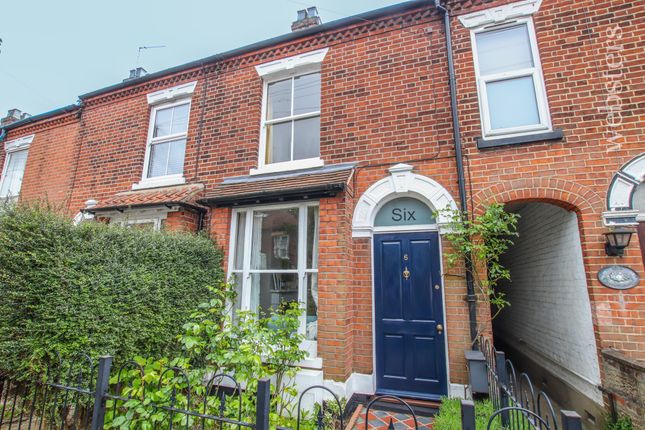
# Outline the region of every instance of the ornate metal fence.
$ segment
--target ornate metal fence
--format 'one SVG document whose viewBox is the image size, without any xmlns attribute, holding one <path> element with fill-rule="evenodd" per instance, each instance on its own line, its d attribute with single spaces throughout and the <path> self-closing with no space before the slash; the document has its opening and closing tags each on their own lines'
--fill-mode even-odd
<svg viewBox="0 0 645 430">
<path fill-rule="evenodd" d="M 101 430 L 108 424 L 113 428 L 138 428 L 154 430 L 169 429 L 268 430 L 271 411 L 271 379 L 260 379 L 251 389 L 242 387 L 231 375 L 217 374 L 193 382 L 182 368 L 169 366 L 159 369 L 151 380 L 140 363 L 129 361 L 117 367 L 112 367 L 112 357 L 101 357 L 96 364 L 89 356 L 83 355 L 63 361 L 48 370 L 41 380 L 19 380 L 0 377 L 0 430 Z M 347 418 L 345 407 L 333 391 L 323 386 L 313 386 L 303 390 L 295 401 L 297 418 L 291 427 L 276 427 L 280 430 L 315 430 L 345 430 Z M 369 428 L 370 415 L 378 403 L 398 404 L 414 421 L 414 428 L 419 428 L 416 415 L 410 405 L 396 396 L 378 396 L 369 402 L 365 410 L 365 430 Z M 315 390 L 321 391 L 324 401 L 316 406 L 314 415 L 304 418 L 304 396 Z M 154 391 L 153 397 L 145 395 L 148 390 Z M 243 413 L 243 399 L 247 402 Z M 395 425 L 390 421 L 390 429 Z"/>
<path fill-rule="evenodd" d="M 489 418 L 488 429 L 499 428 L 512 430 L 519 429 L 560 430 L 556 414 L 551 400 L 545 392 L 536 389 L 527 374 L 523 372 L 518 374 L 512 362 L 506 358 L 504 352 L 496 350 L 488 338 L 480 337 L 479 344 L 485 357 L 487 372 L 489 398 L 496 412 Z M 469 401 L 462 401 L 462 425 L 464 430 L 474 429 L 475 418 L 474 403 Z M 561 411 L 562 430 L 572 430 L 581 428 L 581 419 L 577 413 L 570 411 Z"/>
</svg>

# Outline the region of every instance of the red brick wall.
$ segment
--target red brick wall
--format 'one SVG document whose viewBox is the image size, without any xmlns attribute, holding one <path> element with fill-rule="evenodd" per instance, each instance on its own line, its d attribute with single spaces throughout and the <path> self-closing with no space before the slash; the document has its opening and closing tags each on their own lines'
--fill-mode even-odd
<svg viewBox="0 0 645 430">
<path fill-rule="evenodd" d="M 7 134 L 6 141 L 34 134 L 34 138 L 30 146 L 21 189 L 21 199 L 27 201 L 40 200 L 49 202 L 53 207 L 67 212 L 67 207 L 71 193 L 76 161 L 79 125 L 75 112 L 11 131 Z M 4 165 L 5 153 L 3 149 L 0 153 L 0 166 Z"/>
<path fill-rule="evenodd" d="M 88 198 L 104 199 L 120 191 L 128 190 L 141 179 L 150 111 L 145 94 L 185 82 L 198 81 L 192 101 L 184 174 L 189 182 L 204 182 L 207 191 L 226 176 L 245 175 L 257 162 L 263 84 L 253 67 L 258 64 L 324 47 L 331 48 L 322 66 L 321 155 L 327 164 L 354 161 L 360 163 L 347 193 L 321 202 L 320 292 L 321 296 L 319 349 L 327 376 L 343 380 L 352 372 L 372 372 L 371 247 L 368 239 L 351 239 L 351 220 L 354 204 L 370 185 L 384 177 L 389 166 L 403 161 L 415 166 L 416 172 L 434 178 L 457 198 L 457 193 L 444 36 L 439 15 L 429 3 L 427 7 L 375 23 L 363 22 L 350 27 L 296 41 L 85 100 L 77 143 L 71 143 L 72 128 L 60 139 L 78 152 L 78 168 L 53 185 L 29 180 L 35 165 L 30 156 L 23 191 L 29 197 L 45 192 L 65 196 L 70 178 L 74 178 L 69 212 L 76 212 Z M 644 36 L 642 7 L 634 3 L 544 0 L 535 22 L 554 127 L 564 129 L 565 140 L 479 151 L 474 139 L 481 134 L 469 32 L 452 17 L 460 115 L 466 159 L 469 198 L 478 211 L 487 201 L 544 200 L 565 205 L 577 211 L 599 349 L 614 346 L 635 357 L 645 355 L 645 292 L 643 287 L 620 293 L 599 286 L 595 276 L 601 266 L 619 262 L 635 268 L 645 278 L 637 239 L 633 241 L 622 261 L 604 256 L 601 214 L 611 177 L 624 163 L 643 151 L 643 94 L 637 91 L 645 73 L 638 60 Z M 465 287 L 458 267 L 444 276 L 452 382 L 465 382 L 463 351 L 469 343 Z M 613 24 L 621 27 L 625 73 L 621 76 L 624 117 L 618 130 L 625 137 L 621 149 L 614 150 L 606 113 L 601 111 L 608 94 L 607 70 L 608 30 Z M 206 224 L 219 245 L 228 252 L 230 209 L 214 209 L 208 215 Z M 453 16 L 483 8 L 481 1 L 453 3 Z M 486 308 L 480 308 L 480 321 L 485 321 Z M 485 8 L 509 2 L 486 2 Z M 18 128 L 10 136 L 29 133 Z M 43 139 L 38 133 L 32 148 Z"/>
<path fill-rule="evenodd" d="M 169 212 L 164 224 L 164 228 L 171 231 L 195 232 L 198 230 L 200 217 L 199 213 L 187 210 L 181 210 L 174 212 Z"/>
<path fill-rule="evenodd" d="M 645 37 L 642 5 L 612 1 L 549 2 L 544 1 L 534 20 L 553 126 L 564 130 L 565 140 L 478 151 L 474 141 L 481 133 L 469 31 L 453 20 L 453 35 L 460 108 L 460 118 L 473 199 L 479 210 L 486 201 L 539 200 L 559 204 L 577 212 L 579 220 L 583 252 L 598 348 L 617 348 L 633 358 L 645 358 L 645 286 L 619 293 L 601 286 L 597 278 L 598 269 L 609 264 L 625 264 L 638 271 L 642 280 L 645 273 L 637 241 L 632 242 L 623 259 L 605 256 L 601 213 L 606 209 L 606 195 L 612 177 L 622 165 L 645 150 L 642 139 L 645 129 L 642 83 L 645 73 L 640 55 Z M 606 109 L 608 99 L 612 105 L 617 96 L 623 105 L 611 117 Z M 620 68 L 611 67 L 620 59 L 624 62 Z M 508 2 L 491 2 L 487 7 Z"/>
</svg>

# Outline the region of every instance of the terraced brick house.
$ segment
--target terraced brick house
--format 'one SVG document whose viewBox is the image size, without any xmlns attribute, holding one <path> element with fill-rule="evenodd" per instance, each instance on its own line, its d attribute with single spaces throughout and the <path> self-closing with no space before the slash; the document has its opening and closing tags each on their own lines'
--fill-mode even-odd
<svg viewBox="0 0 645 430">
<path fill-rule="evenodd" d="M 444 395 L 463 395 L 468 381 L 465 353 L 479 330 L 491 335 L 564 407 L 577 410 L 592 427 L 611 402 L 628 411 L 643 406 L 615 383 L 645 361 L 645 226 L 645 120 L 642 50 L 645 40 L 645 12 L 639 2 L 527 0 L 521 1 L 410 1 L 325 24 L 306 10 L 287 34 L 80 95 L 78 103 L 3 126 L 1 196 L 27 201 L 44 197 L 64 207 L 78 223 L 98 219 L 125 226 L 207 232 L 226 252 L 226 268 L 239 293 L 237 308 L 268 310 L 282 301 L 300 301 L 304 310 L 300 327 L 308 357 L 302 364 L 299 384 L 324 383 L 346 396 L 389 392 L 413 398 L 436 399 Z M 461 268 L 449 268 L 444 259 L 446 221 L 433 212 L 449 206 L 478 214 L 492 201 L 504 202 L 508 211 L 520 213 L 519 238 L 504 259 L 513 277 L 507 292 L 512 306 L 491 324 L 489 308 L 476 302 Z M 606 245 L 606 234 L 627 228 L 635 231 L 628 247 Z M 613 241 L 630 235 L 608 235 Z"/>
</svg>

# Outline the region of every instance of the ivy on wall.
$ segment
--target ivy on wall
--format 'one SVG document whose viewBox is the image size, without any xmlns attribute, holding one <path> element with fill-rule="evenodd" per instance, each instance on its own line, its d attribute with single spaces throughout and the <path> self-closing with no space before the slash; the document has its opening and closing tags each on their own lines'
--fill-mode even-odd
<svg viewBox="0 0 645 430">
<path fill-rule="evenodd" d="M 171 356 L 181 350 L 175 337 L 197 305 L 209 294 L 208 285 L 223 285 L 222 254 L 208 237 L 182 233 L 162 233 L 90 223 L 74 226 L 68 218 L 45 206 L 18 206 L 0 209 L 0 358 L 0 373 L 24 377 L 40 373 L 46 365 L 56 359 L 55 351 L 66 357 L 83 352 L 94 358 L 104 354 L 114 355 L 116 360 L 138 356 Z"/>
</svg>

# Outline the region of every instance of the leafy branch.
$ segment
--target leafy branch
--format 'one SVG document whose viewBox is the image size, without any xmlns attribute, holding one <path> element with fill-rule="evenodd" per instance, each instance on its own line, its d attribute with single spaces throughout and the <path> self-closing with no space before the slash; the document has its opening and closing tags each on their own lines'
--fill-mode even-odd
<svg viewBox="0 0 645 430">
<path fill-rule="evenodd" d="M 438 211 L 437 215 L 448 219 L 448 233 L 443 236 L 451 244 L 451 248 L 445 254 L 449 268 L 466 259 L 470 259 L 472 263 L 467 270 L 471 273 L 475 286 L 479 292 L 496 310 L 491 319 L 497 317 L 503 308 L 511 304 L 506 300 L 505 294 L 496 288 L 501 280 L 510 280 L 510 271 L 500 263 L 501 256 L 514 244 L 513 239 L 518 236 L 517 230 L 518 214 L 506 212 L 503 205 L 496 203 L 487 206 L 484 213 L 472 219 L 468 218 L 467 214 L 456 209 L 448 208 Z"/>
</svg>

